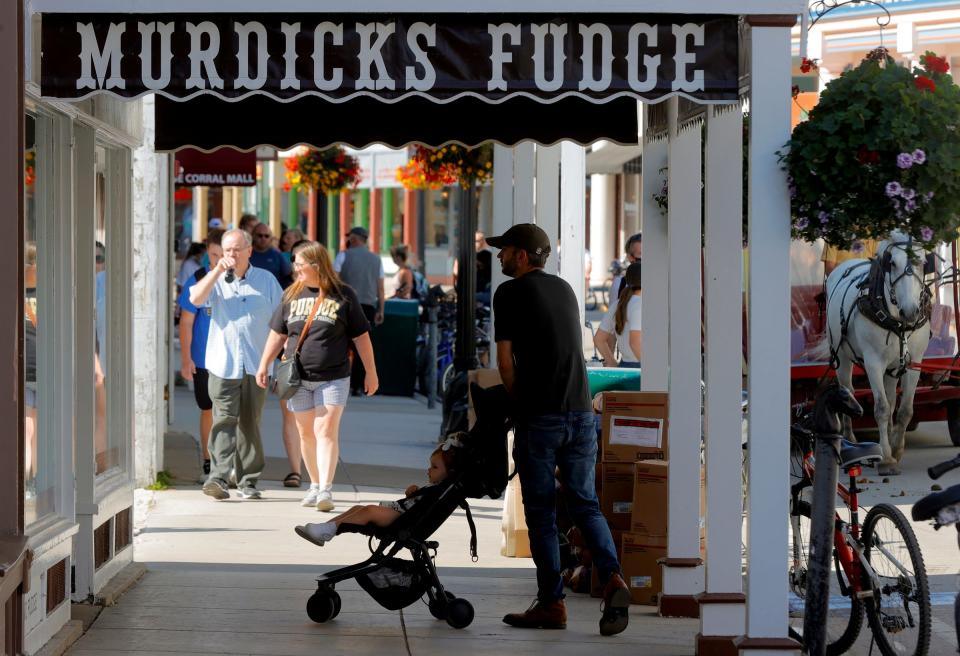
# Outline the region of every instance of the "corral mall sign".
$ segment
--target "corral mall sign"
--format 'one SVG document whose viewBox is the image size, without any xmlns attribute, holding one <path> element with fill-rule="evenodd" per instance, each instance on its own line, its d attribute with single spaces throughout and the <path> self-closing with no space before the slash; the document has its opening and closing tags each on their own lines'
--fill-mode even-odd
<svg viewBox="0 0 960 656">
<path fill-rule="evenodd" d="M 230 148 L 220 148 L 208 153 L 191 148 L 181 148 L 176 154 L 174 171 L 175 175 L 174 181 L 177 186 L 256 186 L 256 155 L 255 151 L 243 152 Z"/>
<path fill-rule="evenodd" d="M 45 97 L 77 99 L 102 91 L 130 98 L 153 91 L 180 101 L 205 92 L 232 99 L 262 93 L 283 101 L 313 94 L 337 103 L 362 94 L 390 103 L 414 94 L 442 102 L 469 96 L 496 103 L 515 95 L 546 103 L 573 96 L 600 103 L 624 95 L 652 101 L 678 93 L 700 102 L 732 102 L 738 98 L 737 22 L 734 16 L 583 14 L 556 17 L 533 14 L 345 15 L 226 15 L 222 14 L 164 15 L 45 14 L 42 18 L 41 88 Z"/>
</svg>

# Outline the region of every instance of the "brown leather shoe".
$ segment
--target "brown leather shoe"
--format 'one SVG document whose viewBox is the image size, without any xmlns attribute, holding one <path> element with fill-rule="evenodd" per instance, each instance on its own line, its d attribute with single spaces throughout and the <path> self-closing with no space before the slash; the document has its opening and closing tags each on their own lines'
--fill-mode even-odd
<svg viewBox="0 0 960 656">
<path fill-rule="evenodd" d="M 567 616 L 564 600 L 560 599 L 549 603 L 536 600 L 524 613 L 512 613 L 504 616 L 503 621 L 508 625 L 520 628 L 565 629 Z"/>
<path fill-rule="evenodd" d="M 629 588 L 619 573 L 614 573 L 610 577 L 604 589 L 602 609 L 602 616 L 599 622 L 600 633 L 604 636 L 616 635 L 626 629 L 628 622 L 631 597 Z"/>
</svg>

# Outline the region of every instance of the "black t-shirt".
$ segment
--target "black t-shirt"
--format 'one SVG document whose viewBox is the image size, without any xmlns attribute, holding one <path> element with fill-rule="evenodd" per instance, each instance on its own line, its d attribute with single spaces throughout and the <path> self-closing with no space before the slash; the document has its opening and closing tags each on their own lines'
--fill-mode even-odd
<svg viewBox="0 0 960 656">
<path fill-rule="evenodd" d="M 495 341 L 511 341 L 515 363 L 515 412 L 520 416 L 592 410 L 585 368 L 578 304 L 573 290 L 565 280 L 538 269 L 500 285 L 494 297 Z"/>
<path fill-rule="evenodd" d="M 479 292 L 488 291 L 491 284 L 492 276 L 492 253 L 488 250 L 482 250 L 477 252 L 476 257 L 477 276 L 476 283 L 476 290 Z"/>
<path fill-rule="evenodd" d="M 350 376 L 350 367 L 348 357 L 349 345 L 351 340 L 369 331 L 370 326 L 363 313 L 356 294 L 352 288 L 343 285 L 341 298 L 324 298 L 315 316 L 300 351 L 301 374 L 304 379 L 310 381 L 328 381 Z M 292 356 L 304 326 L 313 309 L 319 290 L 315 288 L 304 288 L 297 299 L 281 304 L 274 313 L 270 323 L 271 329 L 288 337 L 285 349 L 286 358 Z"/>
</svg>

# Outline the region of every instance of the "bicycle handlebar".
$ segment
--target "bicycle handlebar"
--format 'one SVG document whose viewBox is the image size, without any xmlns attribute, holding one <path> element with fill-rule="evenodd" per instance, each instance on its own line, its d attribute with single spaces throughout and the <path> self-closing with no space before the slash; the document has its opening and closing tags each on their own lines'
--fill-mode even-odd
<svg viewBox="0 0 960 656">
<path fill-rule="evenodd" d="M 936 480 L 944 474 L 952 470 L 960 467 L 960 454 L 952 459 L 927 468 L 928 474 L 930 478 Z"/>
</svg>

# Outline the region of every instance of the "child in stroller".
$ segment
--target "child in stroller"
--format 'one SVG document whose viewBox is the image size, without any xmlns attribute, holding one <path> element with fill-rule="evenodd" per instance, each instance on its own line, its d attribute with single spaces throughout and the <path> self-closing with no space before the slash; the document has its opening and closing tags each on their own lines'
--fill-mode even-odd
<svg viewBox="0 0 960 656">
<path fill-rule="evenodd" d="M 469 391 L 477 419 L 468 433 L 454 433 L 431 455 L 430 484 L 415 490 L 408 487 L 405 499 L 382 506 L 359 506 L 327 523 L 297 527 L 297 534 L 319 545 L 340 534 L 357 533 L 367 536 L 371 554 L 365 561 L 325 573 L 317 578 L 317 589 L 307 602 L 307 614 L 315 622 L 322 623 L 334 619 L 341 610 L 341 598 L 335 587 L 338 582 L 353 579 L 383 607 L 392 610 L 405 608 L 426 596 L 430 613 L 455 628 L 464 628 L 473 621 L 474 611 L 470 602 L 445 591 L 433 562 L 439 543 L 429 538 L 458 508 L 464 510 L 470 531 L 470 554 L 477 561 L 476 530 L 467 498 L 499 498 L 508 484 L 507 443 L 509 398 L 503 385 L 485 389 L 473 384 Z M 403 550 L 410 552 L 410 559 L 396 557 Z"/>
<path fill-rule="evenodd" d="M 404 498 L 396 501 L 382 502 L 378 505 L 357 505 L 325 523 L 313 523 L 295 526 L 295 532 L 301 537 L 321 547 L 337 535 L 338 527 L 342 524 L 364 525 L 371 524 L 381 528 L 390 526 L 394 521 L 417 504 L 434 496 L 439 489 L 439 485 L 458 469 L 464 446 L 463 440 L 468 437 L 466 433 L 456 433 L 449 437 L 431 453 L 427 475 L 429 484 L 422 487 L 411 485 L 406 488 Z"/>
</svg>

